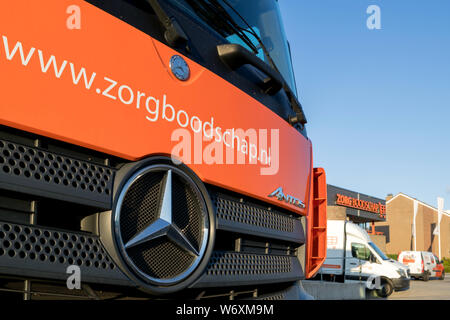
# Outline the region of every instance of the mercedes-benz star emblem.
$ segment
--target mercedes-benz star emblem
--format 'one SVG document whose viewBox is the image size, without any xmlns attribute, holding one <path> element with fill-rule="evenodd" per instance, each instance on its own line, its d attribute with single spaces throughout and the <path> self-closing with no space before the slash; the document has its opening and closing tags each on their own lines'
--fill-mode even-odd
<svg viewBox="0 0 450 320">
<path fill-rule="evenodd" d="M 175 55 L 171 57 L 169 66 L 172 72 L 176 78 L 182 81 L 185 81 L 189 79 L 190 75 L 190 70 L 188 65 L 184 59 L 180 56 L 179 55 Z"/>
<path fill-rule="evenodd" d="M 184 250 L 196 256 L 199 255 L 198 251 L 194 246 L 183 234 L 178 227 L 174 224 L 172 216 L 173 215 L 172 208 L 172 170 L 169 170 L 165 178 L 164 185 L 164 189 L 161 201 L 162 204 L 159 210 L 158 219 L 138 234 L 125 244 L 125 248 L 128 249 L 132 247 L 157 238 L 165 236 Z"/>
<path fill-rule="evenodd" d="M 127 179 L 121 190 L 115 207 L 113 220 L 116 243 L 126 272 L 150 290 L 167 290 L 164 292 L 173 292 L 190 283 L 201 273 L 206 265 L 212 250 L 212 233 L 214 229 L 214 217 L 209 205 L 206 200 L 207 194 L 199 179 L 179 168 L 168 164 L 152 164 L 138 170 Z"/>
</svg>

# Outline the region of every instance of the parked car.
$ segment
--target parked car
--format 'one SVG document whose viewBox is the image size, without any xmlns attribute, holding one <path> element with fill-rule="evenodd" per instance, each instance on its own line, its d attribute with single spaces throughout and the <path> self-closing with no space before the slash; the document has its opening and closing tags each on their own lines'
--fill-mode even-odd
<svg viewBox="0 0 450 320">
<path fill-rule="evenodd" d="M 402 251 L 398 256 L 398 261 L 405 265 L 409 266 L 410 272 L 411 277 L 416 279 L 419 278 L 424 281 L 428 281 L 432 277 L 436 277 L 442 280 L 445 278 L 445 274 L 443 262 L 438 259 L 432 252 L 420 251 Z"/>
</svg>

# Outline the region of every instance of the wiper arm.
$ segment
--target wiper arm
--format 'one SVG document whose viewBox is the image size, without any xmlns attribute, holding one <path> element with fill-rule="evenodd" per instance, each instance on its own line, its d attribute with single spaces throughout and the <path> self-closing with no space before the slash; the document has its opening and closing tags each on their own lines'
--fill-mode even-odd
<svg viewBox="0 0 450 320">
<path fill-rule="evenodd" d="M 166 12 L 161 6 L 158 0 L 146 0 L 149 5 L 151 6 L 157 17 L 163 26 L 165 30 L 164 36 L 169 45 L 173 46 L 173 47 L 186 45 L 188 41 L 188 37 L 187 36 L 177 21 L 173 17 L 169 17 Z"/>
<path fill-rule="evenodd" d="M 278 74 L 279 78 L 284 79 L 281 74 L 275 63 L 271 57 L 266 47 L 259 36 L 248 23 L 230 3 L 226 0 L 222 0 L 242 21 L 246 25 L 248 29 L 244 29 L 240 27 L 235 23 L 233 19 L 216 0 L 212 0 L 216 5 L 221 7 L 221 9 L 225 11 L 227 19 L 233 22 L 238 28 L 244 32 L 248 32 L 257 40 L 263 51 L 268 61 L 271 66 Z M 303 109 L 300 103 L 291 89 L 284 80 L 282 82 L 282 87 L 289 99 L 291 107 L 297 116 L 289 117 L 288 121 L 292 125 L 299 123 L 303 125 L 307 123 L 306 117 L 304 113 Z"/>
<path fill-rule="evenodd" d="M 247 27 L 249 29 L 245 29 L 238 26 L 238 28 L 244 32 L 249 32 L 258 42 L 264 53 L 264 54 L 272 68 L 273 68 L 280 73 L 275 63 L 271 57 L 266 47 L 259 36 L 253 29 L 249 24 L 232 5 L 226 0 L 222 0 L 242 21 Z M 232 17 L 227 13 L 228 20 L 229 19 L 233 21 L 234 21 Z M 223 10 L 223 7 L 219 4 L 217 5 L 221 6 Z M 217 0 L 213 1 L 217 2 Z"/>
</svg>

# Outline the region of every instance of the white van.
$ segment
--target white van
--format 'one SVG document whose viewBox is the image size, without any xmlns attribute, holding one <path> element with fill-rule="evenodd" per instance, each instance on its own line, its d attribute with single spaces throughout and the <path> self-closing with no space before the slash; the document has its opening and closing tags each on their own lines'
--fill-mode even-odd
<svg viewBox="0 0 450 320">
<path fill-rule="evenodd" d="M 329 220 L 327 223 L 327 257 L 320 271 L 320 276 L 328 276 L 332 278 L 346 282 L 367 282 L 369 289 L 375 289 L 378 295 L 382 297 L 387 297 L 395 290 L 405 290 L 409 288 L 410 280 L 408 273 L 408 267 L 398 262 L 387 257 L 371 240 L 366 231 L 355 224 L 345 221 Z M 374 287 L 370 284 L 373 283 Z"/>
<path fill-rule="evenodd" d="M 443 280 L 445 276 L 444 267 L 442 263 L 433 253 L 424 251 L 402 251 L 398 257 L 398 261 L 404 264 L 404 265 L 408 265 L 410 269 L 411 277 L 415 278 L 419 278 L 425 281 L 428 281 L 430 277 L 438 277 L 439 279 Z"/>
</svg>

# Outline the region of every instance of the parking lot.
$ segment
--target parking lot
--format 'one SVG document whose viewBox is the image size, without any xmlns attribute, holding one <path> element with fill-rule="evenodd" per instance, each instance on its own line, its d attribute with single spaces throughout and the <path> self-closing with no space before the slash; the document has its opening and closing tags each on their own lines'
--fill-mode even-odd
<svg viewBox="0 0 450 320">
<path fill-rule="evenodd" d="M 443 280 L 439 280 L 433 278 L 426 282 L 419 280 L 411 280 L 410 285 L 410 290 L 395 292 L 387 299 L 392 300 L 450 300 L 450 276 Z"/>
</svg>

